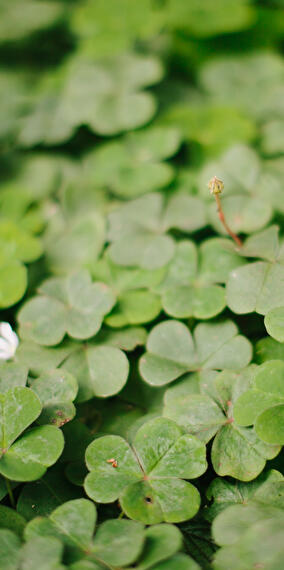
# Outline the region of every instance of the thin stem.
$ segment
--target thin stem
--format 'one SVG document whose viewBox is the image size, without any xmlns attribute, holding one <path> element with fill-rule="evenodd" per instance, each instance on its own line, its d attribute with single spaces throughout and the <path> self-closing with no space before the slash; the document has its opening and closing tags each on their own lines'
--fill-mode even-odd
<svg viewBox="0 0 284 570">
<path fill-rule="evenodd" d="M 16 505 L 12 489 L 9 479 L 8 479 L 5 477 L 4 476 L 8 493 L 10 500 L 11 505 L 14 509 L 16 506 Z"/>
<path fill-rule="evenodd" d="M 231 230 L 226 221 L 222 207 L 221 201 L 220 197 L 218 193 L 214 193 L 215 198 L 217 205 L 218 216 L 226 231 L 231 237 L 239 248 L 240 247 L 242 246 L 242 242 L 238 236 Z"/>
</svg>

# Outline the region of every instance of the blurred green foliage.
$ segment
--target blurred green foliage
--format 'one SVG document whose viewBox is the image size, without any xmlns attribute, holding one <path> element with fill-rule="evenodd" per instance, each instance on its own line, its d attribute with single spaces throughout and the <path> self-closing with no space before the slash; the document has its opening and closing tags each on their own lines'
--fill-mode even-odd
<svg viewBox="0 0 284 570">
<path fill-rule="evenodd" d="M 283 454 L 284 266 L 283 228 L 284 216 L 284 0 L 0 0 L 0 359 L 16 350 L 13 362 L 0 363 L 0 570 L 93 570 L 129 568 L 140 570 L 250 570 L 257 568 L 280 570 L 283 564 Z M 215 175 L 223 181 L 222 206 L 227 223 L 243 242 L 237 248 L 219 219 L 207 182 Z M 1 321 L 10 321 L 20 336 L 19 348 L 9 328 L 1 329 Z"/>
</svg>

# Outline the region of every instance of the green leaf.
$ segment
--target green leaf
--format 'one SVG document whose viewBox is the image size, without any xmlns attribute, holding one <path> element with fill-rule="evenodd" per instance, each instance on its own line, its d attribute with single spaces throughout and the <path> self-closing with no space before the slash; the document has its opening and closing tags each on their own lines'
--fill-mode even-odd
<svg viewBox="0 0 284 570">
<path fill-rule="evenodd" d="M 15 535 L 12 531 L 5 529 L 0 529 L 0 547 L 1 563 L 2 567 L 8 570 L 17 570 L 19 566 L 19 562 L 20 550 L 21 543 L 19 537 Z"/>
<path fill-rule="evenodd" d="M 60 430 L 53 426 L 40 426 L 32 429 L 25 433 L 20 439 L 15 442 L 1 458 L 0 463 L 0 470 L 2 474 L 10 479 L 18 481 L 30 481 L 40 478 L 45 472 L 47 467 L 54 464 L 62 453 L 64 442 L 63 436 Z"/>
<path fill-rule="evenodd" d="M 97 337 L 97 343 L 107 344 L 126 351 L 132 351 L 138 346 L 142 346 L 146 343 L 147 333 L 145 329 L 141 327 L 129 327 L 121 329 L 115 330 L 102 329 Z"/>
<path fill-rule="evenodd" d="M 77 381 L 73 375 L 63 370 L 55 370 L 50 371 L 33 381 L 31 386 L 34 393 L 36 393 L 40 400 L 43 407 L 41 414 L 38 420 L 39 424 L 45 424 L 50 423 L 59 427 L 72 419 L 76 412 L 75 408 L 72 402 L 76 397 L 78 389 Z"/>
<path fill-rule="evenodd" d="M 165 312 L 171 316 L 178 318 L 184 318 L 193 316 L 199 319 L 205 319 L 213 317 L 223 310 L 225 306 L 225 294 L 224 289 L 216 285 L 209 279 L 207 280 L 198 275 L 197 260 L 197 251 L 193 242 L 182 241 L 177 245 L 174 257 L 170 263 L 164 280 L 160 284 L 157 289 L 163 292 L 162 299 L 162 304 Z"/>
<path fill-rule="evenodd" d="M 283 480 L 283 476 L 279 471 L 273 470 L 269 470 L 260 474 L 254 481 L 249 482 L 229 481 L 219 477 L 213 480 L 208 489 L 206 494 L 207 498 L 213 502 L 206 511 L 206 518 L 210 520 L 214 519 L 219 513 L 234 504 L 244 504 L 246 505 L 252 501 L 266 502 L 268 504 L 273 504 L 273 489 L 278 490 L 278 483 L 282 484 Z M 274 506 L 279 506 L 279 497 L 277 494 L 277 501 Z"/>
<path fill-rule="evenodd" d="M 150 291 L 144 290 L 139 290 L 128 291 L 118 296 L 118 302 L 111 314 L 106 317 L 105 321 L 108 326 L 120 328 L 127 325 L 132 325 L 146 323 L 155 319 L 159 314 L 161 310 L 161 304 L 159 296 Z"/>
<path fill-rule="evenodd" d="M 266 122 L 263 126 L 261 131 L 262 137 L 261 145 L 263 150 L 265 154 L 272 155 L 284 152 L 283 151 L 284 144 L 283 131 L 283 120 L 271 120 Z"/>
<path fill-rule="evenodd" d="M 282 343 L 284 342 L 284 306 L 278 307 L 271 310 L 267 313 L 265 317 L 264 322 L 266 329 L 270 336 L 271 336 L 276 340 Z"/>
<path fill-rule="evenodd" d="M 34 537 L 25 544 L 22 548 L 21 557 L 22 561 L 21 565 L 23 570 L 35 570 L 40 567 L 43 570 L 63 570 L 63 566 L 60 565 L 61 558 L 63 553 L 63 546 L 55 537 L 44 537 L 38 536 L 40 537 Z"/>
<path fill-rule="evenodd" d="M 98 560 L 102 560 L 105 564 L 114 565 L 125 566 L 133 563 L 141 553 L 144 541 L 144 528 L 141 523 L 127 520 L 106 520 L 98 529 L 92 547 L 92 552 Z"/>
<path fill-rule="evenodd" d="M 175 570 L 177 567 L 180 570 L 200 570 L 201 567 L 191 558 L 184 554 L 180 553 L 175 555 L 171 558 L 154 566 L 152 570 Z"/>
<path fill-rule="evenodd" d="M 166 384 L 188 372 L 203 369 L 214 369 L 219 370 L 225 368 L 233 369 L 245 367 L 251 359 L 251 346 L 247 339 L 239 335 L 236 326 L 230 320 L 219 324 L 212 323 L 208 324 L 200 324 L 194 329 L 194 339 L 185 324 L 173 320 L 162 322 L 152 329 L 148 337 L 145 355 L 141 357 L 139 365 L 141 375 L 145 381 L 152 385 L 158 386 Z"/>
<path fill-rule="evenodd" d="M 21 434 L 39 415 L 41 411 L 41 407 L 39 399 L 30 389 L 22 387 L 17 387 L 1 395 L 2 421 L 1 449 L 2 453 L 0 460 L 0 472 L 10 479 L 18 481 L 33 480 L 41 477 L 44 473 L 47 467 L 55 463 L 62 451 L 64 443 L 62 433 L 54 427 L 50 426 L 37 427 L 27 431 L 20 439 L 16 440 Z"/>
<path fill-rule="evenodd" d="M 120 207 L 109 215 L 109 238 L 111 242 L 109 253 L 111 260 L 119 265 L 128 266 L 138 266 L 148 270 L 160 268 L 167 264 L 173 256 L 175 250 L 173 239 L 165 233 L 172 228 L 179 229 L 186 232 L 194 232 L 206 224 L 204 205 L 200 199 L 183 193 L 176 194 L 165 204 L 162 195 L 157 193 L 152 193 L 132 201 Z"/>
<path fill-rule="evenodd" d="M 89 338 L 95 334 L 101 326 L 104 315 L 109 312 L 115 302 L 113 295 L 107 286 L 102 283 L 92 283 L 89 273 L 85 270 L 71 275 L 65 279 L 53 278 L 44 282 L 39 290 L 40 296 L 30 299 L 21 309 L 18 316 L 21 327 L 21 332 L 24 338 L 47 346 L 58 344 L 67 332 L 69 336 L 79 339 Z"/>
<path fill-rule="evenodd" d="M 131 198 L 147 192 L 150 192 L 168 185 L 174 177 L 174 168 L 168 164 L 159 162 L 177 152 L 181 138 L 178 130 L 174 128 L 151 127 L 144 130 L 128 134 L 119 142 L 108 143 L 89 153 L 84 160 L 85 174 L 92 185 L 109 188 L 114 194 L 126 198 Z"/>
<path fill-rule="evenodd" d="M 21 12 L 21 8 L 23 7 L 22 3 L 17 0 L 13 0 L 8 6 L 5 2 L 1 2 L 1 26 L 0 30 L 1 38 L 1 42 L 5 42 L 18 41 L 35 32 L 41 29 L 48 28 L 58 21 L 62 15 L 63 9 L 59 2 L 49 1 L 43 1 L 40 6 L 33 0 L 25 0 L 24 7 L 24 11 Z M 20 11 L 23 16 L 19 19 L 19 11 Z"/>
<path fill-rule="evenodd" d="M 51 369 L 58 367 L 70 353 L 70 347 L 71 341 L 66 342 L 58 347 L 54 348 L 41 346 L 35 342 L 29 341 L 22 341 L 17 350 L 15 358 L 20 365 L 27 367 L 33 376 L 38 376 Z"/>
<path fill-rule="evenodd" d="M 283 88 L 282 82 L 283 70 L 283 62 L 279 55 L 270 51 L 263 51 L 259 50 L 246 54 L 221 56 L 205 63 L 201 69 L 199 75 L 201 84 L 205 87 L 206 91 L 213 95 L 215 100 L 219 102 L 233 104 L 238 108 L 244 108 L 251 116 L 262 119 L 271 115 L 275 117 L 283 112 L 282 104 Z"/>
<path fill-rule="evenodd" d="M 26 524 L 26 520 L 19 514 L 14 510 L 10 508 L 0 504 L 0 528 L 8 529 L 14 532 L 21 538 Z"/>
<path fill-rule="evenodd" d="M 236 403 L 235 416 L 241 425 L 250 425 L 255 424 L 255 429 L 260 438 L 267 443 L 280 444 L 284 441 L 283 431 L 282 427 L 283 423 L 284 397 L 283 381 L 284 375 L 284 362 L 279 360 L 271 360 L 263 364 L 258 368 L 254 377 L 252 387 L 241 396 Z"/>
<path fill-rule="evenodd" d="M 168 524 L 160 524 L 158 525 L 154 525 L 146 529 L 145 536 L 146 541 L 141 560 L 137 567 L 140 570 L 147 570 L 156 564 L 168 558 L 176 553 L 182 547 L 182 534 L 176 526 Z"/>
<path fill-rule="evenodd" d="M 24 294 L 26 290 L 27 284 L 27 272 L 25 267 L 18 261 L 14 261 L 12 260 L 7 262 L 0 266 L 0 307 L 5 308 L 15 304 L 21 299 Z"/>
<path fill-rule="evenodd" d="M 83 345 L 79 350 L 73 352 L 65 361 L 63 365 L 64 369 L 74 374 L 77 380 L 79 388 L 77 399 L 80 402 L 87 400 L 95 396 L 104 398 L 118 393 L 126 383 L 129 371 L 129 364 L 126 355 L 119 349 L 112 346 L 105 345 L 93 346 L 91 345 L 85 348 Z"/>
<path fill-rule="evenodd" d="M 135 436 L 132 449 L 126 441 L 117 436 L 107 436 L 97 439 L 87 448 L 86 459 L 90 472 L 85 481 L 85 489 L 89 496 L 97 502 L 111 502 L 118 498 L 123 509 L 129 517 L 150 524 L 154 524 L 163 520 L 167 522 L 176 522 L 190 518 L 196 513 L 199 507 L 199 495 L 196 489 L 182 478 L 194 478 L 205 471 L 206 465 L 204 445 L 191 436 L 183 435 L 181 430 L 174 422 L 161 418 L 157 418 L 146 423 L 140 428 Z"/>
<path fill-rule="evenodd" d="M 39 398 L 29 389 L 24 387 L 16 387 L 1 395 L 1 453 L 6 453 L 8 449 L 27 427 L 37 419 L 41 411 L 41 406 Z"/>
<path fill-rule="evenodd" d="M 276 341 L 270 337 L 266 337 L 256 342 L 255 353 L 256 362 L 260 364 L 268 360 L 284 360 L 284 349 L 283 344 Z"/>
<path fill-rule="evenodd" d="M 243 428 L 237 424 L 235 413 L 235 402 L 240 394 L 245 391 L 250 383 L 254 368 L 245 371 L 235 372 L 225 371 L 216 375 L 215 379 L 208 377 L 202 383 L 202 376 L 199 380 L 199 390 L 192 386 L 192 378 L 185 379 L 168 389 L 165 394 L 163 415 L 177 422 L 186 432 L 194 435 L 206 443 L 216 434 L 212 447 L 211 457 L 214 470 L 222 476 L 229 475 L 244 481 L 248 481 L 256 477 L 262 470 L 267 459 L 272 458 L 279 452 L 279 448 L 264 444 L 250 428 Z"/>
<path fill-rule="evenodd" d="M 278 444 L 283 445 L 284 439 L 284 404 L 282 404 L 273 406 L 258 415 L 255 424 L 255 428 L 256 432 L 261 439 L 266 442 L 270 444 Z"/>
<path fill-rule="evenodd" d="M 281 306 L 284 302 L 284 295 L 283 288 L 279 287 L 279 283 L 284 279 L 284 265 L 279 263 L 269 263 L 258 261 L 236 269 L 231 272 L 227 285 L 227 302 L 230 309 L 237 314 L 256 312 L 264 315 L 274 308 Z"/>
<path fill-rule="evenodd" d="M 0 392 L 3 393 L 9 390 L 18 386 L 24 387 L 26 385 L 28 373 L 28 370 L 26 366 L 12 362 L 0 362 Z"/>
<path fill-rule="evenodd" d="M 179 127 L 186 140 L 196 142 L 202 146 L 208 155 L 217 155 L 229 146 L 238 142 L 246 142 L 251 140 L 255 134 L 255 130 L 253 122 L 237 109 L 227 105 L 217 106 L 208 101 L 201 101 L 200 94 L 197 101 L 192 101 L 190 106 L 185 102 L 172 103 L 160 119 L 163 125 L 175 127 Z"/>
<path fill-rule="evenodd" d="M 76 203 L 75 212 L 71 219 L 62 221 L 61 217 L 48 225 L 45 235 L 45 248 L 48 265 L 54 274 L 65 275 L 82 268 L 89 267 L 99 256 L 103 247 L 105 238 L 105 221 L 102 215 L 97 211 L 94 212 L 90 207 L 80 215 L 79 206 Z M 70 188 L 69 184 L 66 188 Z M 82 208 L 82 201 L 80 205 Z"/>
<path fill-rule="evenodd" d="M 218 286 L 197 287 L 189 286 L 182 286 L 169 289 L 164 293 L 162 301 L 164 310 L 167 314 L 176 318 L 184 318 L 192 316 L 197 319 L 209 319 L 215 316 L 223 310 L 225 306 L 225 293 L 223 288 Z"/>
<path fill-rule="evenodd" d="M 42 77 L 30 112 L 25 117 L 19 138 L 21 145 L 26 146 L 33 146 L 39 143 L 52 144 L 59 144 L 64 142 L 72 136 L 76 128 L 83 124 L 88 125 L 91 130 L 102 135 L 113 135 L 122 131 L 136 128 L 148 122 L 156 111 L 156 103 L 152 94 L 142 91 L 142 88 L 162 80 L 163 70 L 159 60 L 154 57 L 138 55 L 134 53 L 120 54 L 95 63 L 91 58 L 79 53 L 70 58 L 64 65 Z M 80 89 L 85 85 L 84 91 Z"/>
</svg>

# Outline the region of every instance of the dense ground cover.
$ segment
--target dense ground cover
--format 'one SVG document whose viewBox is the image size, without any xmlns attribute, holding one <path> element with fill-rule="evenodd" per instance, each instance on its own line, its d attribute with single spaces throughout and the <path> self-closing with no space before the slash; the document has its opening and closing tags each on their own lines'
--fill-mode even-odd
<svg viewBox="0 0 284 570">
<path fill-rule="evenodd" d="M 119 570 L 123 568 L 142 570 L 279 570 L 283 567 L 284 497 L 283 459 L 284 431 L 284 188 L 284 33 L 283 0 L 255 2 L 247 0 L 72 0 L 0 0 L 0 427 L 0 570 Z"/>
</svg>

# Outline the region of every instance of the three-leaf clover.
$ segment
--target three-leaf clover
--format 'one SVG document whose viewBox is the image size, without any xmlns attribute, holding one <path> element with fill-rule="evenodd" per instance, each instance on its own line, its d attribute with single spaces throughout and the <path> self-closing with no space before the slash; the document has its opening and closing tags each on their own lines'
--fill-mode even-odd
<svg viewBox="0 0 284 570">
<path fill-rule="evenodd" d="M 279 506 L 279 491 L 283 486 L 283 475 L 278 471 L 273 469 L 268 471 L 263 471 L 255 480 L 248 482 L 244 482 L 236 480 L 230 480 L 219 477 L 215 478 L 209 486 L 206 493 L 207 498 L 212 502 L 206 510 L 206 518 L 210 520 L 214 519 L 220 512 L 235 504 L 241 504 L 245 505 L 249 504 L 253 501 Z"/>
<path fill-rule="evenodd" d="M 262 120 L 272 115 L 274 117 L 278 115 L 282 116 L 283 112 L 282 100 L 283 96 L 283 61 L 279 54 L 268 51 L 259 51 L 242 55 L 228 55 L 211 60 L 205 63 L 201 69 L 200 76 L 200 81 L 203 86 L 214 98 L 214 100 L 224 104 L 236 105 L 237 108 L 242 108 L 249 112 L 252 116 Z"/>
<path fill-rule="evenodd" d="M 170 524 L 158 524 L 146 529 L 142 523 L 137 521 L 111 519 L 101 523 L 94 534 L 97 516 L 96 507 L 91 501 L 84 499 L 70 500 L 52 511 L 48 518 L 36 517 L 28 524 L 25 530 L 25 536 L 28 541 L 42 536 L 53 537 L 62 542 L 64 547 L 64 557 L 71 565 L 72 570 L 88 568 L 92 570 L 99 570 L 103 568 L 119 568 L 135 564 L 135 568 L 142 570 L 158 569 L 160 563 L 166 560 L 174 560 L 175 555 L 182 545 L 182 535 L 178 528 Z M 185 569 L 196 569 L 192 560 L 188 557 L 181 555 L 181 561 L 188 564 Z"/>
<path fill-rule="evenodd" d="M 278 237 L 278 230 L 277 226 L 271 226 L 265 230 L 248 238 L 243 247 L 242 252 L 245 256 L 262 258 L 264 261 L 256 261 L 237 268 L 231 272 L 227 284 L 227 302 L 230 309 L 238 314 L 254 312 L 265 315 L 272 309 L 283 306 L 284 302 L 284 288 L 279 285 L 283 282 L 284 276 L 284 249 L 280 245 Z"/>
<path fill-rule="evenodd" d="M 142 91 L 144 87 L 157 82 L 162 78 L 163 70 L 160 61 L 154 57 L 129 53 L 119 55 L 95 62 L 91 58 L 82 54 L 71 56 L 66 63 L 51 73 L 42 76 L 36 91 L 34 103 L 29 113 L 25 117 L 19 137 L 20 143 L 25 146 L 32 146 L 39 143 L 58 144 L 66 141 L 72 136 L 77 127 L 85 123 L 91 130 L 102 135 L 111 135 L 143 125 L 152 117 L 156 109 L 156 103 L 153 95 Z"/>
<path fill-rule="evenodd" d="M 161 162 L 176 153 L 181 141 L 179 130 L 175 128 L 157 127 L 149 127 L 142 131 L 127 134 L 122 140 L 105 144 L 91 152 L 84 158 L 84 173 L 90 184 L 109 189 L 114 194 L 124 198 L 134 198 L 142 194 L 156 190 L 168 185 L 172 181 L 175 172 L 173 167 L 167 163 Z"/>
<path fill-rule="evenodd" d="M 249 384 L 254 368 L 238 372 L 224 371 L 218 374 L 215 379 L 207 375 L 199 380 L 200 390 L 192 385 L 196 378 L 189 377 L 168 389 L 165 394 L 164 416 L 176 421 L 188 433 L 193 434 L 202 441 L 207 442 L 216 434 L 212 447 L 211 457 L 214 470 L 221 476 L 229 475 L 243 481 L 249 481 L 255 478 L 263 469 L 267 459 L 273 458 L 279 451 L 279 447 L 264 443 L 257 435 L 251 427 L 242 427 L 235 418 L 235 403 L 239 395 L 243 393 Z"/>
<path fill-rule="evenodd" d="M 38 419 L 38 423 L 43 424 L 51 424 L 61 426 L 72 419 L 76 415 L 76 410 L 73 401 L 75 400 L 78 390 L 78 385 L 74 376 L 70 373 L 62 369 L 50 370 L 36 379 L 30 382 L 32 390 L 39 398 L 43 407 L 41 414 Z"/>
<path fill-rule="evenodd" d="M 60 430 L 53 426 L 46 425 L 32 428 L 21 435 L 38 417 L 41 412 L 41 404 L 39 398 L 29 388 L 23 387 L 16 387 L 0 395 L 1 411 L 1 444 L 0 473 L 10 479 L 17 481 L 30 481 L 40 478 L 45 472 L 47 467 L 55 463 L 62 452 L 64 443 L 63 435 Z"/>
<path fill-rule="evenodd" d="M 12 220 L 4 218 L 0 220 L 0 308 L 4 308 L 14 304 L 23 296 L 27 286 L 27 272 L 24 263 L 28 263 L 37 259 L 42 254 L 42 248 L 40 240 L 32 235 L 31 233 Z"/>
<path fill-rule="evenodd" d="M 253 425 L 258 436 L 266 443 L 284 445 L 284 362 L 279 360 L 271 360 L 264 363 L 257 369 L 252 382 L 251 387 L 240 396 L 236 403 L 235 412 L 236 419 L 240 425 L 245 426 Z"/>
<path fill-rule="evenodd" d="M 162 298 L 162 305 L 166 313 L 176 318 L 184 318 L 193 316 L 197 319 L 209 319 L 221 312 L 224 308 L 226 303 L 225 298 L 225 292 L 224 288 L 205 277 L 198 270 L 198 253 L 197 248 L 192 241 L 180 241 L 177 246 L 174 257 L 170 263 L 167 276 L 158 289 L 163 291 Z"/>
<path fill-rule="evenodd" d="M 206 470 L 205 446 L 194 437 L 184 433 L 174 421 L 163 418 L 156 418 L 143 425 L 138 431 L 131 446 L 122 437 L 111 435 L 105 436 L 97 439 L 90 444 L 86 452 L 86 460 L 87 466 L 90 471 L 85 480 L 85 489 L 87 493 L 94 501 L 102 503 L 112 502 L 118 499 L 123 510 L 129 517 L 147 524 L 154 524 L 162 521 L 171 522 L 179 522 L 193 517 L 199 509 L 200 499 L 197 489 L 190 483 L 183 480 L 196 478 Z"/>
<path fill-rule="evenodd" d="M 104 315 L 109 312 L 115 303 L 115 299 L 110 289 L 104 283 L 92 283 L 90 276 L 85 269 L 66 278 L 51 278 L 40 285 L 39 291 L 40 295 L 29 300 L 21 309 L 18 316 L 21 328 L 21 335 L 25 338 L 47 346 L 59 344 L 67 332 L 72 337 L 78 339 L 84 339 L 94 336 L 101 327 Z"/>
<path fill-rule="evenodd" d="M 110 258 L 119 265 L 140 267 L 148 270 L 155 269 L 165 266 L 173 256 L 175 248 L 174 239 L 165 233 L 170 229 L 175 228 L 187 232 L 193 232 L 202 227 L 206 224 L 204 203 L 197 197 L 181 193 L 174 194 L 166 204 L 161 193 L 149 193 L 120 207 L 109 215 L 109 232 L 108 237 L 111 243 L 109 250 Z"/>
<path fill-rule="evenodd" d="M 280 568 L 284 554 L 282 537 L 284 528 L 284 523 L 283 508 L 275 506 L 252 500 L 251 504 L 240 504 L 229 507 L 219 514 L 213 522 L 212 531 L 215 542 L 222 547 L 217 552 L 213 564 L 214 570 L 227 570 L 227 568 L 232 568 L 232 570 L 239 570 L 240 566 L 240 551 L 241 553 L 241 561 L 243 568 L 260 568 L 264 564 L 268 569 Z M 279 495 L 283 497 L 283 484 L 281 489 L 278 488 Z"/>
<path fill-rule="evenodd" d="M 252 350 L 250 343 L 244 336 L 238 334 L 238 330 L 235 324 L 229 320 L 219 323 L 202 323 L 197 325 L 192 336 L 191 332 L 184 323 L 174 320 L 168 320 L 160 323 L 153 328 L 148 337 L 146 346 L 147 352 L 140 358 L 139 368 L 142 378 L 148 383 L 155 386 L 161 386 L 169 383 L 190 371 L 234 369 L 244 367 L 250 362 Z"/>
<path fill-rule="evenodd" d="M 153 289 L 161 280 L 164 274 L 164 268 L 160 268 L 152 271 L 146 269 L 138 268 L 121 267 L 112 262 L 107 252 L 99 261 L 92 266 L 92 275 L 96 280 L 105 282 L 112 290 L 117 299 L 117 302 L 110 314 L 105 317 L 105 323 L 109 326 L 117 328 L 127 325 L 131 325 L 145 323 L 153 320 L 157 317 L 161 310 L 161 305 L 160 296 Z"/>
</svg>

